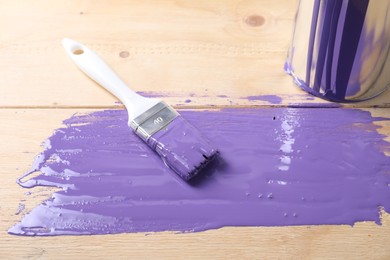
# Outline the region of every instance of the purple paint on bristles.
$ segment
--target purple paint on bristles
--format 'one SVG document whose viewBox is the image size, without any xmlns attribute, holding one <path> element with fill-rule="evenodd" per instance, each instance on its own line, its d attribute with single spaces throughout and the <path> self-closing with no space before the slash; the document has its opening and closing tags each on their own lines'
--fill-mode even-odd
<svg viewBox="0 0 390 260">
<path fill-rule="evenodd" d="M 200 132 L 193 126 L 180 116 L 178 116 L 163 129 L 159 131 L 150 137 L 147 142 L 150 147 L 158 153 L 166 165 L 173 170 L 183 179 L 187 181 L 189 180 L 202 171 L 217 156 L 218 151 L 212 147 L 208 140 L 202 136 Z"/>
<path fill-rule="evenodd" d="M 162 167 L 160 158 L 132 132 L 128 130 L 126 110 L 107 110 L 85 115 L 77 115 L 65 121 L 66 126 L 56 131 L 45 143 L 45 150 L 37 158 L 30 173 L 37 171 L 42 173 L 20 184 L 24 187 L 51 186 L 63 188 L 49 199 L 31 211 L 17 224 L 9 229 L 9 233 L 19 235 L 80 235 L 133 232 L 182 231 L 201 231 L 229 226 L 283 226 L 292 225 L 353 224 L 359 221 L 374 221 L 380 224 L 380 207 L 389 212 L 390 206 L 390 160 L 384 153 L 390 146 L 377 131 L 379 127 L 372 122 L 386 119 L 372 117 L 369 112 L 350 109 L 331 109 L 270 108 L 260 109 L 209 111 L 181 111 L 182 115 L 218 147 L 225 164 L 211 169 L 190 185 L 182 181 L 166 167 Z"/>
</svg>

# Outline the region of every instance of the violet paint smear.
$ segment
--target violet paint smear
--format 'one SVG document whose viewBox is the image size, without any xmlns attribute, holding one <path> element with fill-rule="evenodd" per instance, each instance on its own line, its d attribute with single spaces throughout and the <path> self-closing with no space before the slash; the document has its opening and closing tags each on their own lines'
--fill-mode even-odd
<svg viewBox="0 0 390 260">
<path fill-rule="evenodd" d="M 390 146 L 377 131 L 373 121 L 385 119 L 371 117 L 369 112 L 350 109 L 335 109 L 269 108 L 265 109 L 237 109 L 217 111 L 181 111 L 182 116 L 195 126 L 218 147 L 225 163 L 205 173 L 203 178 L 190 185 L 184 182 L 162 164 L 160 158 L 147 147 L 127 126 L 127 112 L 123 110 L 100 111 L 85 115 L 76 115 L 65 121 L 66 127 L 56 130 L 45 144 L 45 150 L 36 159 L 32 171 L 42 171 L 40 175 L 20 183 L 23 187 L 56 186 L 64 188 L 23 217 L 22 221 L 9 229 L 9 233 L 19 235 L 73 235 L 136 232 L 175 231 L 201 231 L 229 226 L 276 226 L 332 224 L 353 224 L 358 221 L 374 221 L 380 225 L 380 208 L 390 211 L 390 160 L 384 153 Z"/>
<path fill-rule="evenodd" d="M 274 95 L 259 95 L 255 96 L 247 96 L 246 99 L 250 101 L 256 101 L 260 100 L 262 101 L 266 101 L 272 104 L 280 104 L 282 102 L 282 98 L 278 96 Z"/>
</svg>

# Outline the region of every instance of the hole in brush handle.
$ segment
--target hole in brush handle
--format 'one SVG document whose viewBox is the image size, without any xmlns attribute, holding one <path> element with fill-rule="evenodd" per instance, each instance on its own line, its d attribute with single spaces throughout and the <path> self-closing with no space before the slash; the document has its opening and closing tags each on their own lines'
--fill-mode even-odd
<svg viewBox="0 0 390 260">
<path fill-rule="evenodd" d="M 71 52 L 75 55 L 80 55 L 84 53 L 84 50 L 79 48 L 75 49 Z"/>
</svg>

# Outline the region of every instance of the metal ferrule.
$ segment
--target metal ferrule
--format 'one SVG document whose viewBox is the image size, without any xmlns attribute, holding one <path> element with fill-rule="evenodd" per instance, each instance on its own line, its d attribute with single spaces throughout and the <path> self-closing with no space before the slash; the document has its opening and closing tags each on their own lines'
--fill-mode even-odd
<svg viewBox="0 0 390 260">
<path fill-rule="evenodd" d="M 166 102 L 161 101 L 161 102 L 157 104 L 139 116 L 132 120 L 130 125 L 134 132 L 145 141 L 146 141 L 155 133 L 166 127 L 169 123 L 179 115 L 172 107 L 165 103 Z"/>
</svg>

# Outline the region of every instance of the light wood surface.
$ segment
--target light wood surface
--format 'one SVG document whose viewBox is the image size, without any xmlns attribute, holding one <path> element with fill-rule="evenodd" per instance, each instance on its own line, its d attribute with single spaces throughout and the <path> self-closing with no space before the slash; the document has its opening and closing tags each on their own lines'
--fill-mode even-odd
<svg viewBox="0 0 390 260">
<path fill-rule="evenodd" d="M 383 226 L 372 223 L 358 223 L 354 226 L 246 227 L 232 227 L 198 233 L 182 234 L 164 233 L 150 234 L 129 234 L 96 236 L 20 237 L 8 235 L 5 230 L 22 218 L 22 214 L 16 214 L 19 203 L 26 198 L 26 190 L 15 184 L 15 179 L 30 168 L 34 156 L 42 149 L 40 145 L 64 119 L 77 112 L 87 112 L 99 109 L 122 107 L 114 98 L 85 77 L 71 62 L 62 49 L 60 42 L 63 37 L 73 38 L 96 50 L 135 90 L 164 96 L 165 100 L 177 107 L 187 108 L 260 106 L 267 110 L 269 106 L 295 105 L 304 107 L 326 102 L 317 98 L 313 99 L 294 85 L 282 69 L 291 34 L 296 1 L 278 0 L 162 1 L 10 1 L 0 0 L 0 118 L 1 122 L 0 171 L 1 176 L 0 203 L 0 259 L 19 258 L 45 259 L 60 258 L 124 258 L 128 259 L 163 258 L 217 258 L 338 259 L 390 259 L 390 215 L 383 212 Z M 361 103 L 346 105 L 368 109 L 374 116 L 390 117 L 390 90 L 377 98 Z M 52 189 L 36 188 L 33 197 L 25 201 L 27 212 L 49 196 Z M 282 104 L 274 104 L 264 101 L 247 101 L 246 96 L 275 95 L 282 97 Z M 381 131 L 390 142 L 390 121 L 380 121 Z"/>
</svg>

